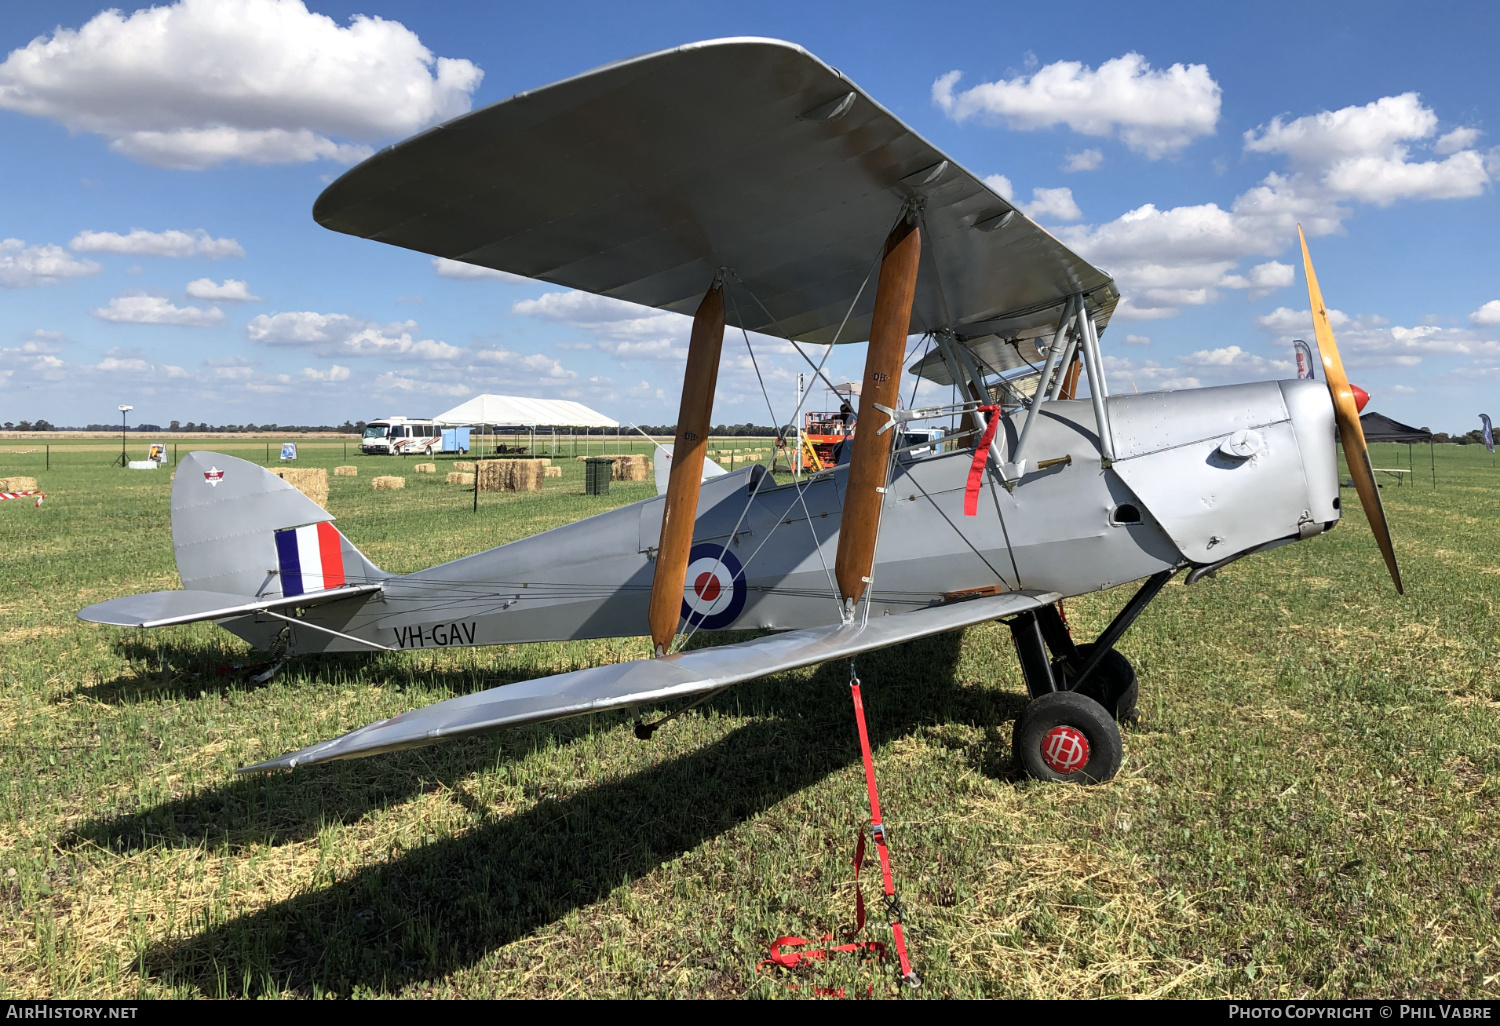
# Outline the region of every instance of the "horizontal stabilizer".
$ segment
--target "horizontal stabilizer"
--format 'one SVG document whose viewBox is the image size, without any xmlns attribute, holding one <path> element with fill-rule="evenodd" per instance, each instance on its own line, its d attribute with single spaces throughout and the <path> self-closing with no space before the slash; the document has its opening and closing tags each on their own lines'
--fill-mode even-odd
<svg viewBox="0 0 1500 1026">
<path fill-rule="evenodd" d="M 124 627 L 152 628 L 223 619 L 273 609 L 311 606 L 381 591 L 381 584 L 362 584 L 287 596 L 276 595 L 263 598 L 198 590 L 152 592 L 119 598 L 92 605 L 80 611 L 76 616 L 85 621 Z"/>
<path fill-rule="evenodd" d="M 1059 594 L 1013 591 L 875 619 L 865 624 L 836 625 L 786 632 L 731 645 L 696 650 L 667 657 L 596 667 L 499 687 L 403 713 L 332 740 L 244 768 L 240 772 L 283 769 L 416 747 L 505 727 L 686 697 L 779 672 L 843 658 L 1036 608 L 1058 600 Z"/>
</svg>

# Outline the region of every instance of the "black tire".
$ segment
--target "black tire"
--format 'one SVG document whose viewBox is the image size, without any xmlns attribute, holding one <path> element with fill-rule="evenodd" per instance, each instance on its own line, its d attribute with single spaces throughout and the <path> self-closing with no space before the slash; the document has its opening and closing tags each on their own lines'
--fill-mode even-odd
<svg viewBox="0 0 1500 1026">
<path fill-rule="evenodd" d="M 1075 692 L 1091 698 L 1105 708 L 1119 722 L 1133 725 L 1140 720 L 1137 707 L 1139 687 L 1137 675 L 1131 663 L 1115 649 L 1110 649 L 1083 688 Z M 1060 660 L 1054 660 L 1053 666 L 1054 674 L 1065 689 L 1071 688 L 1071 674 Z M 1093 649 L 1093 643 L 1077 646 L 1080 659 L 1085 663 Z"/>
<path fill-rule="evenodd" d="M 1046 781 L 1062 783 L 1097 784 L 1113 779 L 1120 767 L 1123 753 L 1119 728 L 1101 704 L 1076 692 L 1054 692 L 1029 702 L 1014 725 L 1013 751 L 1018 764 L 1028 775 Z"/>
</svg>

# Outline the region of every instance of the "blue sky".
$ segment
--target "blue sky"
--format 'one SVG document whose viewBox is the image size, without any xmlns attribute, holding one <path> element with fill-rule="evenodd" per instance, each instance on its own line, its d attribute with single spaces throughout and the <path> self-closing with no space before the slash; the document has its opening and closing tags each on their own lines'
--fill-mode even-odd
<svg viewBox="0 0 1500 1026">
<path fill-rule="evenodd" d="M 359 155 L 461 112 L 625 56 L 719 35 L 766 35 L 797 41 L 836 67 L 966 167 L 983 176 L 1119 281 L 1127 299 L 1103 341 L 1114 389 L 1188 386 L 1289 375 L 1288 339 L 1310 331 L 1293 224 L 1304 222 L 1351 377 L 1374 395 L 1372 407 L 1402 420 L 1455 432 L 1475 427 L 1480 410 L 1500 415 L 1499 127 L 1491 121 L 1500 93 L 1490 50 L 1500 28 L 1500 7 L 1484 4 L 1025 5 L 967 4 L 444 4 L 188 0 L 145 13 L 90 4 L 7 5 L 0 15 L 0 280 L 0 421 L 109 422 L 118 403 L 133 403 L 136 420 L 303 423 L 439 412 L 479 390 L 577 399 L 625 421 L 674 421 L 687 327 L 682 319 L 561 293 L 554 286 L 439 273 L 431 258 L 324 231 L 309 216 L 316 194 Z M 770 420 L 750 367 L 729 339 L 715 421 Z M 780 415 L 789 411 L 794 359 L 768 346 L 763 364 Z M 863 347 L 842 346 L 831 364 L 842 376 L 858 375 Z"/>
</svg>

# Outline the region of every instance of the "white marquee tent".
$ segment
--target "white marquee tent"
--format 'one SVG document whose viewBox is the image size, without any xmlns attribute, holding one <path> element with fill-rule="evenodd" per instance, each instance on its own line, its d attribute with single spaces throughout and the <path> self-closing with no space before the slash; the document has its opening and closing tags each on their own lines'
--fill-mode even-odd
<svg viewBox="0 0 1500 1026">
<path fill-rule="evenodd" d="M 433 418 L 435 423 L 451 426 L 492 426 L 537 428 L 619 428 L 619 422 L 577 402 L 488 394 L 481 394 Z"/>
</svg>

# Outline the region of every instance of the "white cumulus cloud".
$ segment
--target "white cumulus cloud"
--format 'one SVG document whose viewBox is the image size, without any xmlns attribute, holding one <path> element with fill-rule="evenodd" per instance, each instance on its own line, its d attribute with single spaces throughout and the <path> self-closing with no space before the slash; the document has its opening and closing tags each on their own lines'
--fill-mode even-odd
<svg viewBox="0 0 1500 1026">
<path fill-rule="evenodd" d="M 1284 264 L 1277 261 L 1270 261 L 1252 267 L 1247 275 L 1226 275 L 1219 280 L 1219 285 L 1226 288 L 1249 290 L 1252 296 L 1259 297 L 1292 284 L 1295 279 L 1295 268 L 1289 264 Z"/>
<path fill-rule="evenodd" d="M 260 297 L 250 294 L 247 281 L 232 279 L 226 279 L 220 284 L 208 278 L 200 278 L 188 283 L 185 290 L 187 295 L 196 299 L 224 302 L 242 302 L 259 301 Z"/>
<path fill-rule="evenodd" d="M 27 246 L 21 239 L 7 238 L 0 241 L 0 286 L 8 288 L 24 288 L 42 284 L 55 284 L 66 278 L 89 276 L 99 273 L 102 269 L 100 264 L 91 260 L 79 260 L 57 245 Z"/>
<path fill-rule="evenodd" d="M 1221 91 L 1205 65 L 1175 64 L 1165 69 L 1153 69 L 1143 56 L 1134 52 L 1103 62 L 1096 70 L 1076 61 L 1061 61 L 1041 67 L 1034 74 L 980 84 L 955 93 L 962 71 L 952 71 L 938 78 L 931 89 L 934 103 L 958 123 L 979 115 L 1001 121 L 1014 129 L 1033 129 L 1065 124 L 1080 134 L 1103 137 L 1117 135 L 1127 146 L 1153 160 L 1178 152 L 1197 137 L 1213 134 L 1220 113 Z"/>
<path fill-rule="evenodd" d="M 304 368 L 299 375 L 305 381 L 329 384 L 347 381 L 351 375 L 350 367 L 334 364 L 326 370 L 320 370 L 313 368 Z"/>
<path fill-rule="evenodd" d="M 432 263 L 436 274 L 440 277 L 461 280 L 489 280 L 507 283 L 518 283 L 535 284 L 532 280 L 519 275 L 494 269 L 441 257 L 434 257 Z"/>
<path fill-rule="evenodd" d="M 460 382 L 427 380 L 410 375 L 391 372 L 379 374 L 374 384 L 375 391 L 390 394 L 404 394 L 431 395 L 447 397 L 463 397 L 473 394 L 474 389 L 468 385 Z"/>
<path fill-rule="evenodd" d="M 1416 93 L 1407 93 L 1333 111 L 1326 111 L 1285 122 L 1279 117 L 1244 134 L 1245 149 L 1250 152 L 1277 153 L 1290 157 L 1293 167 L 1336 199 L 1353 199 L 1385 206 L 1406 198 L 1445 199 L 1478 195 L 1490 180 L 1481 154 L 1452 144 L 1472 141 L 1478 137 L 1459 130 L 1444 137 L 1449 155 L 1445 160 L 1411 161 L 1410 144 L 1433 135 L 1439 122 L 1435 112 L 1423 105 Z"/>
<path fill-rule="evenodd" d="M 113 297 L 105 307 L 92 310 L 93 316 L 106 321 L 118 323 L 159 324 L 198 327 L 213 326 L 223 321 L 225 315 L 216 307 L 204 309 L 195 306 L 177 307 L 164 298 L 140 293 L 130 293 Z"/>
<path fill-rule="evenodd" d="M 1461 127 L 1452 130 L 1439 137 L 1433 145 L 1433 150 L 1440 154 L 1449 154 L 1471 148 L 1483 133 L 1478 129 L 1467 127 Z"/>
<path fill-rule="evenodd" d="M 1078 172 L 1095 170 L 1103 164 L 1103 156 L 1101 150 L 1090 148 L 1079 152 L 1068 154 L 1061 170 L 1067 172 Z"/>
<path fill-rule="evenodd" d="M 473 358 L 480 363 L 506 368 L 517 369 L 537 374 L 543 378 L 560 380 L 578 377 L 576 373 L 566 369 L 556 359 L 542 354 L 522 354 L 499 347 L 473 351 Z"/>
<path fill-rule="evenodd" d="M 1478 326 L 1495 326 L 1500 325 L 1500 300 L 1491 300 L 1469 315 L 1470 322 Z"/>
<path fill-rule="evenodd" d="M 1246 150 L 1283 156 L 1289 165 L 1235 198 L 1228 208 L 1211 203 L 1161 209 L 1149 203 L 1104 224 L 1055 229 L 1063 243 L 1116 276 L 1125 296 L 1116 316 L 1129 321 L 1171 316 L 1182 306 L 1216 302 L 1222 289 L 1244 289 L 1256 297 L 1293 283 L 1296 266 L 1270 259 L 1242 272 L 1242 260 L 1278 256 L 1294 246 L 1299 222 L 1312 238 L 1340 231 L 1354 201 L 1387 206 L 1398 199 L 1431 200 L 1472 197 L 1490 183 L 1482 157 L 1472 150 L 1459 151 L 1441 161 L 1411 159 L 1411 145 L 1432 136 L 1438 119 L 1413 93 L 1398 96 L 1287 121 L 1278 118 L 1245 134 Z"/>
<path fill-rule="evenodd" d="M 438 340 L 417 338 L 418 325 L 413 321 L 382 324 L 343 314 L 324 314 L 311 311 L 295 311 L 256 315 L 247 325 L 247 335 L 252 340 L 273 346 L 306 348 L 319 355 L 330 357 L 383 357 L 405 360 L 428 361 L 454 361 L 468 356 L 470 351 Z"/>
<path fill-rule="evenodd" d="M 107 253 L 175 258 L 204 257 L 210 259 L 229 257 L 243 257 L 245 253 L 242 246 L 233 238 L 214 238 L 201 228 L 190 233 L 178 230 L 154 232 L 134 228 L 127 236 L 111 232 L 82 231 L 70 241 L 69 248 L 76 252 Z"/>
<path fill-rule="evenodd" d="M 104 10 L 77 29 L 60 27 L 11 52 L 0 68 L 0 107 L 58 121 L 72 130 L 96 133 L 109 141 L 110 149 L 142 162 L 196 170 L 234 159 L 254 163 L 281 163 L 325 159 L 348 163 L 369 155 L 371 141 L 405 135 L 467 111 L 483 72 L 468 60 L 435 57 L 401 22 L 356 14 L 346 26 L 308 10 L 302 0 L 183 0 L 126 14 L 116 9 Z"/>
<path fill-rule="evenodd" d="M 1033 188 L 1031 203 L 1017 203 L 1018 207 L 1032 219 L 1051 218 L 1062 221 L 1079 220 L 1083 215 L 1073 198 L 1070 187 L 1054 188 Z M 1015 202 L 1015 189 L 1010 179 L 1006 175 L 995 174 L 984 177 L 984 182 L 992 191 L 1008 201 Z"/>
<path fill-rule="evenodd" d="M 1239 346 L 1231 345 L 1226 347 L 1196 351 L 1186 356 L 1178 357 L 1179 364 L 1204 376 L 1232 376 L 1246 379 L 1270 377 L 1294 373 L 1294 364 L 1285 360 L 1272 360 L 1244 351 Z"/>
<path fill-rule="evenodd" d="M 1014 185 L 1006 175 L 994 174 L 985 177 L 983 181 L 991 190 L 1007 200 L 1012 200 L 1014 193 Z"/>
<path fill-rule="evenodd" d="M 112 349 L 96 364 L 90 368 L 112 376 L 127 375 L 132 376 L 149 377 L 155 379 L 180 379 L 192 377 L 191 373 L 179 366 L 153 363 L 136 352 L 117 349 Z"/>
<path fill-rule="evenodd" d="M 586 330 L 595 336 L 597 347 L 622 359 L 683 359 L 686 354 L 686 343 L 691 324 L 690 318 L 678 314 L 660 311 L 615 299 L 576 291 L 544 293 L 541 297 L 519 301 L 511 307 L 514 314 L 536 317 Z"/>
<path fill-rule="evenodd" d="M 1081 219 L 1083 214 L 1074 199 L 1070 188 L 1060 187 L 1058 188 L 1033 188 L 1031 202 L 1020 205 L 1022 210 L 1034 220 L 1049 218 L 1061 221 L 1075 221 Z"/>
<path fill-rule="evenodd" d="M 1431 357 L 1467 357 L 1492 358 L 1500 354 L 1500 342 L 1493 333 L 1434 325 L 1394 326 L 1378 316 L 1352 317 L 1336 309 L 1329 309 L 1329 318 L 1343 361 L 1351 367 L 1414 366 Z M 1277 344 L 1287 346 L 1294 337 L 1312 341 L 1314 336 L 1310 310 L 1279 307 L 1256 321 L 1259 328 L 1276 337 Z"/>
</svg>

